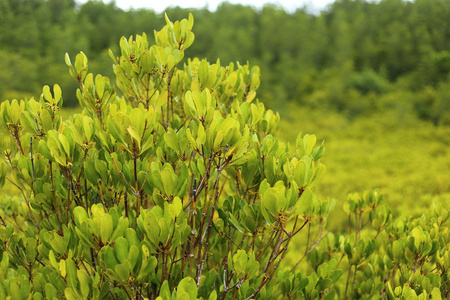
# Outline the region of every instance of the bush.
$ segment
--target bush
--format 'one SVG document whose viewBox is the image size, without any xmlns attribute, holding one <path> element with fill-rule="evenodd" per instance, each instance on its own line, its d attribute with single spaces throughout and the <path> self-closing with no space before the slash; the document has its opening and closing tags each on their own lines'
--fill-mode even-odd
<svg viewBox="0 0 450 300">
<path fill-rule="evenodd" d="M 294 151 L 275 137 L 279 116 L 263 106 L 255 97 L 259 82 L 259 68 L 246 65 L 209 64 L 206 60 L 189 59 L 182 69 L 178 68 L 186 50 L 194 41 L 192 15 L 187 19 L 173 23 L 166 18 L 167 25 L 155 35 L 156 44 L 149 47 L 146 35 L 120 39 L 120 57 L 110 53 L 114 63 L 116 87 L 105 77 L 88 73 L 88 59 L 83 53 L 77 55 L 74 63 L 66 56 L 70 73 L 80 84 L 76 95 L 84 111 L 68 120 L 61 119 L 62 92 L 59 86 L 44 86 L 40 99 L 6 101 L 1 104 L 0 121 L 7 141 L 2 143 L 1 184 L 7 181 L 21 191 L 22 199 L 2 198 L 0 216 L 0 298 L 25 299 L 145 298 L 154 299 L 210 299 L 353 298 L 377 296 L 406 298 L 417 294 L 437 296 L 448 293 L 449 248 L 446 209 L 437 207 L 438 214 L 415 220 L 399 220 L 395 224 L 378 191 L 350 195 L 346 209 L 349 216 L 349 235 L 326 232 L 326 222 L 335 202 L 318 200 L 314 190 L 326 171 L 320 161 L 325 149 L 317 145 L 315 135 L 298 135 Z M 293 244 L 297 251 L 287 255 Z M 117 96 L 116 86 L 123 95 Z"/>
</svg>

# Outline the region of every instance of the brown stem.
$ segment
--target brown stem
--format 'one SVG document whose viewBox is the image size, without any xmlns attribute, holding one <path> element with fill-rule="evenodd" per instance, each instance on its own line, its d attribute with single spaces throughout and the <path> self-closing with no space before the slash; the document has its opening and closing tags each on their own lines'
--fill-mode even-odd
<svg viewBox="0 0 450 300">
<path fill-rule="evenodd" d="M 128 218 L 128 196 L 127 196 L 128 194 L 125 189 L 124 195 L 124 199 L 125 213 L 126 218 Z"/>
<path fill-rule="evenodd" d="M 174 264 L 179 260 L 175 260 L 177 251 L 177 249 L 175 249 L 171 260 L 171 263 L 168 274 L 168 280 L 170 283 L 173 268 Z"/>
<path fill-rule="evenodd" d="M 40 231 L 40 227 L 37 222 L 34 216 L 31 206 L 27 197 L 23 189 L 18 185 L 12 181 L 7 177 L 6 178 L 7 180 L 19 189 L 23 196 L 28 208 L 30 212 L 30 216 L 34 223 L 34 224 L 38 230 L 39 231 Z"/>
<path fill-rule="evenodd" d="M 137 169 L 137 156 L 136 154 L 133 156 L 134 160 L 134 173 L 135 185 L 135 189 L 134 189 L 137 202 L 137 208 L 136 217 L 138 217 L 140 213 L 141 205 L 141 200 L 139 188 L 138 184 Z M 133 148 L 135 148 L 134 145 L 134 141 L 133 144 Z"/>
<path fill-rule="evenodd" d="M 135 190 L 126 179 L 123 174 L 118 167 L 115 161 L 115 160 L 111 154 L 111 161 L 112 161 L 114 166 L 119 174 L 119 175 L 128 187 L 132 190 L 135 195 L 136 193 L 136 191 Z"/>
<path fill-rule="evenodd" d="M 6 226 L 7 226 L 5 221 L 1 215 L 0 216 L 0 221 L 2 222 L 1 225 Z"/>
<path fill-rule="evenodd" d="M 101 201 L 104 208 L 104 211 L 107 212 L 106 204 L 105 201 L 103 193 L 102 182 L 102 180 L 100 179 L 98 179 L 98 182 L 100 194 Z"/>
<path fill-rule="evenodd" d="M 170 88 L 171 86 L 171 82 L 174 70 L 176 69 L 174 67 L 173 69 L 169 71 L 168 75 L 167 90 L 168 93 L 167 98 L 167 123 L 169 123 L 170 115 L 170 111 L 172 114 L 172 123 L 173 121 L 173 106 L 171 94 Z"/>
<path fill-rule="evenodd" d="M 24 151 L 20 140 L 20 133 L 19 135 L 20 126 L 19 124 L 11 123 L 7 123 L 8 128 L 12 137 L 13 137 L 15 143 L 20 153 L 20 154 L 24 155 Z"/>
<path fill-rule="evenodd" d="M 206 226 L 205 231 L 202 235 L 201 240 L 199 244 L 199 249 L 203 243 L 206 232 L 205 248 L 204 246 L 203 256 L 199 264 L 197 264 L 197 268 L 196 281 L 198 287 L 199 285 L 202 272 L 206 259 L 209 243 L 210 235 L 212 227 L 212 224 L 216 206 L 218 201 L 220 192 L 219 189 L 219 181 L 221 174 L 225 167 L 230 161 L 223 156 L 220 162 L 218 167 L 217 174 L 213 187 L 214 194 L 214 202 L 212 206 L 208 222 Z"/>
<path fill-rule="evenodd" d="M 344 295 L 344 300 L 348 299 L 347 298 L 348 286 L 350 281 L 351 271 L 351 267 L 349 267 L 347 277 L 346 285 Z"/>
<path fill-rule="evenodd" d="M 353 299 L 355 283 L 356 279 L 357 271 L 357 264 L 355 264 L 354 269 L 354 273 L 353 277 L 352 286 L 351 297 L 349 298 Z"/>
<path fill-rule="evenodd" d="M 262 256 L 270 245 L 275 239 L 277 231 L 276 232 L 275 227 L 272 231 L 271 235 L 266 243 L 264 247 L 260 252 L 261 253 L 257 256 L 256 260 L 260 260 Z"/>
<path fill-rule="evenodd" d="M 69 210 L 71 203 L 70 198 L 71 184 L 68 178 L 69 184 L 67 191 L 66 208 L 66 224 L 68 227 L 69 223 Z"/>
<path fill-rule="evenodd" d="M 33 181 L 31 185 L 33 191 L 33 184 L 36 180 L 35 170 L 34 165 L 33 148 L 33 137 L 30 137 L 30 157 L 32 170 L 33 176 Z"/>
<path fill-rule="evenodd" d="M 302 257 L 291 270 L 291 271 L 294 270 L 303 259 L 317 247 L 323 238 L 323 227 L 320 232 L 320 236 L 318 240 L 313 243 L 312 242 L 312 247 L 308 249 L 307 247 L 307 250 Z M 307 246 L 308 248 L 308 245 Z"/>
<path fill-rule="evenodd" d="M 84 179 L 85 183 L 84 181 L 85 192 L 85 196 L 86 210 L 89 208 L 88 192 L 87 178 L 85 177 Z"/>
<path fill-rule="evenodd" d="M 280 233 L 277 240 L 275 247 L 273 249 L 269 259 L 266 265 L 265 272 L 263 279 L 262 279 L 260 284 L 257 288 L 246 300 L 253 299 L 254 299 L 263 287 L 266 284 L 270 281 L 279 264 L 275 264 L 276 259 L 280 253 L 278 250 L 283 240 L 283 236 L 282 231 L 279 231 Z M 274 269 L 272 272 L 272 267 L 274 267 Z"/>
</svg>

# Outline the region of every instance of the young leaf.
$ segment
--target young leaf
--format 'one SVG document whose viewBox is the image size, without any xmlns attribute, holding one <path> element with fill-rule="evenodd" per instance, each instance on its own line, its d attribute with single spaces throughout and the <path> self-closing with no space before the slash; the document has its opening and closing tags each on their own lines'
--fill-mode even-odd
<svg viewBox="0 0 450 300">
<path fill-rule="evenodd" d="M 100 236 L 103 243 L 107 243 L 113 231 L 113 224 L 112 217 L 108 214 L 104 214 L 101 218 L 101 227 Z"/>
<path fill-rule="evenodd" d="M 183 293 L 187 294 L 189 298 L 186 299 L 195 300 L 197 297 L 197 287 L 195 281 L 190 277 L 186 277 L 182 279 L 178 285 L 177 292 L 177 299 L 184 299 L 182 295 Z"/>
<path fill-rule="evenodd" d="M 128 241 L 124 238 L 123 237 L 119 237 L 115 242 L 115 253 L 117 258 L 120 263 L 123 263 L 126 258 L 128 258 L 129 249 L 129 245 Z"/>
</svg>

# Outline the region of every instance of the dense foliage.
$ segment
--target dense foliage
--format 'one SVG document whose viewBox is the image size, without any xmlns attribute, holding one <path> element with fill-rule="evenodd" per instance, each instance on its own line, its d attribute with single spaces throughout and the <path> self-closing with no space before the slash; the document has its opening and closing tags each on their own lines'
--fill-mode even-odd
<svg viewBox="0 0 450 300">
<path fill-rule="evenodd" d="M 7 181 L 20 191 L 21 198 L 1 197 L 0 215 L 0 298 L 25 299 L 145 298 L 154 299 L 317 299 L 357 299 L 361 298 L 438 299 L 449 296 L 450 236 L 448 229 L 448 205 L 437 203 L 418 218 L 408 217 L 393 218 L 379 191 L 350 194 L 343 208 L 349 220 L 346 232 L 329 231 L 327 224 L 333 217 L 334 202 L 317 198 L 317 186 L 326 171 L 321 161 L 324 151 L 323 145 L 316 145 L 316 136 L 298 134 L 293 149 L 275 136 L 280 118 L 256 99 L 256 91 L 260 84 L 259 67 L 230 63 L 223 66 L 219 60 L 214 64 L 196 58 L 184 60 L 184 52 L 194 41 L 192 15 L 174 24 L 167 19 L 165 27 L 154 34 L 155 43 L 148 42 L 146 34 L 120 39 L 118 56 L 110 51 L 116 83 L 101 75 L 90 74 L 87 56 L 80 52 L 72 63 L 70 54 L 64 59 L 78 86 L 76 96 L 84 111 L 67 119 L 61 118 L 62 90 L 59 85 L 44 86 L 39 101 L 28 99 L 6 101 L 1 104 L 0 121 L 2 131 L 0 183 Z"/>
<path fill-rule="evenodd" d="M 219 58 L 226 64 L 236 60 L 244 64 L 248 60 L 261 67 L 263 78 L 260 94 L 269 106 L 280 110 L 288 100 L 317 109 L 334 109 L 351 117 L 395 109 L 401 113 L 414 112 L 418 117 L 439 124 L 450 122 L 450 102 L 448 94 L 450 63 L 450 2 L 441 0 L 385 0 L 381 1 L 339 0 L 323 11 L 314 13 L 305 8 L 289 13 L 278 7 L 269 5 L 259 11 L 249 6 L 221 4 L 215 13 L 205 9 L 195 10 L 198 40 L 190 50 L 193 56 L 206 57 L 212 62 Z M 101 1 L 91 1 L 79 6 L 74 0 L 0 0 L 0 99 L 16 97 L 17 93 L 36 96 L 43 84 L 51 85 L 56 82 L 65 90 L 72 91 L 65 99 L 66 104 L 76 105 L 75 85 L 68 76 L 62 76 L 65 66 L 60 61 L 66 51 L 72 56 L 82 50 L 94 61 L 90 69 L 108 76 L 112 75 L 104 54 L 110 48 L 117 51 L 116 41 L 122 36 L 129 36 L 138 32 L 150 32 L 164 24 L 163 16 L 149 10 L 122 11 L 113 4 L 105 4 Z M 167 13 L 175 18 L 182 18 L 189 11 L 172 7 Z"/>
</svg>

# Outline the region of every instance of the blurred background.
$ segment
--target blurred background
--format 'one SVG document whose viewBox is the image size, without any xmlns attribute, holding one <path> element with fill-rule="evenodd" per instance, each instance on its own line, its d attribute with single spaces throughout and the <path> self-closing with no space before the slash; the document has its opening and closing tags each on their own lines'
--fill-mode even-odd
<svg viewBox="0 0 450 300">
<path fill-rule="evenodd" d="M 114 78 L 108 48 L 117 54 L 119 39 L 144 32 L 150 37 L 165 24 L 163 11 L 173 21 L 186 18 L 191 11 L 195 18 L 194 32 L 197 38 L 185 56 L 205 58 L 214 63 L 219 57 L 222 65 L 237 61 L 260 66 L 262 75 L 258 98 L 270 108 L 279 112 L 282 118 L 280 136 L 293 144 L 299 132 L 314 134 L 325 143 L 326 151 L 323 161 L 329 171 L 319 189 L 321 197 L 344 200 L 349 192 L 358 192 L 379 187 L 396 214 L 419 215 L 436 201 L 450 203 L 450 0 L 390 0 L 372 1 L 354 0 L 286 2 L 284 6 L 279 3 L 261 5 L 259 1 L 226 3 L 202 1 L 194 8 L 173 5 L 166 9 L 160 3 L 169 4 L 165 1 L 146 1 L 144 6 L 137 1 L 119 1 L 115 2 L 60 0 L 0 0 L 0 100 L 39 97 L 43 85 L 59 84 L 63 90 L 64 101 L 68 114 L 77 111 L 76 83 L 70 76 L 63 57 L 67 51 L 72 58 L 81 50 L 89 57 L 90 72 L 102 74 Z"/>
</svg>

